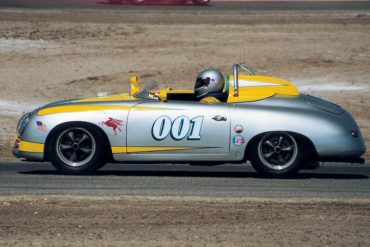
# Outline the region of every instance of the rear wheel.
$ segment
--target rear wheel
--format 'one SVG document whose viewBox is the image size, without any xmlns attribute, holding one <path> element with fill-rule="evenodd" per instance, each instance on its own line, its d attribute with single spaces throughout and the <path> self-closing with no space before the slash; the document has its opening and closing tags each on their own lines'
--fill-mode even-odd
<svg viewBox="0 0 370 247">
<path fill-rule="evenodd" d="M 49 144 L 50 158 L 53 165 L 60 171 L 65 174 L 88 174 L 94 172 L 105 164 L 106 150 L 106 145 L 101 132 L 92 127 L 88 126 L 79 127 L 75 126 L 70 126 L 59 130 L 54 134 Z"/>
<path fill-rule="evenodd" d="M 269 132 L 256 139 L 252 145 L 249 157 L 253 167 L 260 173 L 264 175 L 279 177 L 291 175 L 297 173 L 303 166 L 305 156 L 303 144 L 300 140 L 291 134 L 286 132 Z"/>
</svg>

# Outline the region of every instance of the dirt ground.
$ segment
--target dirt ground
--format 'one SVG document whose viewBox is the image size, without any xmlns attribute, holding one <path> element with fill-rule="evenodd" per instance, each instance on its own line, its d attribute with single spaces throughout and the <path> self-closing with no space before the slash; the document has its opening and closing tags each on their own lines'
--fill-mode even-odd
<svg viewBox="0 0 370 247">
<path fill-rule="evenodd" d="M 141 16 L 108 12 L 104 14 L 56 12 L 52 13 L 2 10 L 0 18 L 0 154 L 2 159 L 11 157 L 10 149 L 17 120 L 22 113 L 45 103 L 58 100 L 94 96 L 99 92 L 115 93 L 127 91 L 129 76 L 138 75 L 143 82 L 158 81 L 163 88 L 167 86 L 189 89 L 193 87 L 195 77 L 200 70 L 212 66 L 220 69 L 225 73 L 231 73 L 231 65 L 236 62 L 243 62 L 252 67 L 260 74 L 284 78 L 293 82 L 302 90 L 311 94 L 325 98 L 343 106 L 353 114 L 360 126 L 369 146 L 370 134 L 370 99 L 368 78 L 370 74 L 370 14 L 361 12 L 331 13 L 321 12 L 313 13 L 273 13 L 269 12 L 237 14 L 232 16 L 215 14 L 200 16 L 196 13 L 176 15 L 166 14 L 146 14 Z"/>
<path fill-rule="evenodd" d="M 20 196 L 16 197 L 0 197 L 0 246 L 169 246 L 331 246 L 370 246 L 370 205 L 368 200 L 356 201 L 275 200 L 222 198 L 189 198 L 167 197 L 160 198 L 142 197 L 89 198 L 85 197 L 35 196 Z"/>
</svg>

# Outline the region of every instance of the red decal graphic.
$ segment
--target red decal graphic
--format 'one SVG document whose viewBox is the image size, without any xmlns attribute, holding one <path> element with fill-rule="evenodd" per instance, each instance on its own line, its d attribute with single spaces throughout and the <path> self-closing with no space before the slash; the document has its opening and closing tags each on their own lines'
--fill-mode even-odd
<svg viewBox="0 0 370 247">
<path fill-rule="evenodd" d="M 122 130 L 118 127 L 122 125 L 124 121 L 116 119 L 109 117 L 107 121 L 103 121 L 100 123 L 98 124 L 102 124 L 100 125 L 105 126 L 113 129 L 114 133 L 114 135 L 117 135 L 117 131 L 118 129 L 120 133 L 121 131 Z"/>
</svg>

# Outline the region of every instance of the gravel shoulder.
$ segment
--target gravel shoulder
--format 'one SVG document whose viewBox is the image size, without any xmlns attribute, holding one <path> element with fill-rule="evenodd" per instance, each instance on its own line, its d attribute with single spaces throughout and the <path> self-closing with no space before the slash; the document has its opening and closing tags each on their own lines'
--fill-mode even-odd
<svg viewBox="0 0 370 247">
<path fill-rule="evenodd" d="M 241 246 L 274 246 L 278 245 L 291 246 L 369 246 L 370 205 L 368 200 L 353 201 L 333 200 L 284 200 L 226 198 L 132 197 L 87 197 L 35 196 L 18 196 L 16 197 L 0 197 L 0 245 L 5 246 L 148 246 Z"/>
</svg>

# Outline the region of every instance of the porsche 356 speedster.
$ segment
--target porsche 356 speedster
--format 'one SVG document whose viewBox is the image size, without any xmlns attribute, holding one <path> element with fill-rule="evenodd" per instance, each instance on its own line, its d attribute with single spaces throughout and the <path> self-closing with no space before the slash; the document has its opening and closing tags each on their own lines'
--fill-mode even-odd
<svg viewBox="0 0 370 247">
<path fill-rule="evenodd" d="M 233 74 L 226 76 L 212 70 L 205 70 L 197 79 L 194 90 L 156 89 L 156 83 L 151 83 L 144 88 L 140 89 L 138 77 L 130 78 L 130 92 L 114 95 L 102 95 L 92 98 L 54 102 L 43 106 L 22 116 L 17 127 L 17 137 L 12 151 L 16 157 L 31 161 L 50 161 L 57 169 L 66 174 L 93 173 L 108 162 L 130 163 L 128 162 L 188 163 L 194 165 L 215 165 L 227 163 L 250 163 L 261 174 L 272 176 L 284 176 L 296 173 L 300 170 L 315 167 L 319 161 L 364 163 L 365 143 L 358 126 L 350 114 L 340 106 L 316 97 L 300 93 L 292 83 L 282 79 L 257 75 L 250 69 L 242 64 L 234 64 Z M 216 90 L 210 92 L 210 87 Z"/>
</svg>

